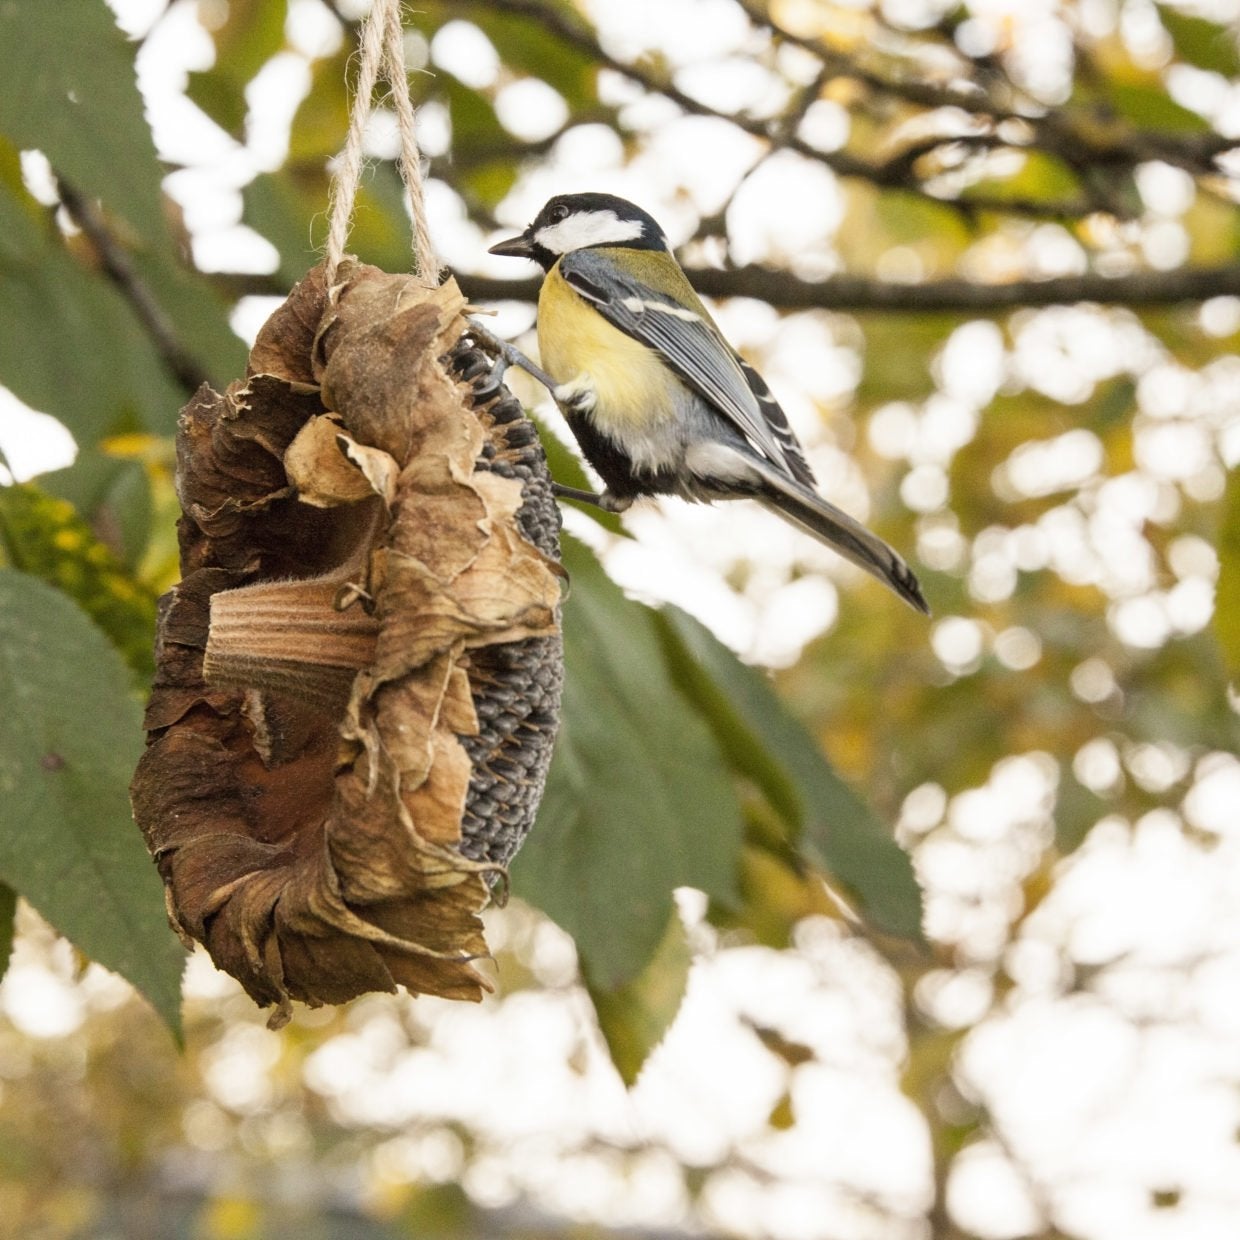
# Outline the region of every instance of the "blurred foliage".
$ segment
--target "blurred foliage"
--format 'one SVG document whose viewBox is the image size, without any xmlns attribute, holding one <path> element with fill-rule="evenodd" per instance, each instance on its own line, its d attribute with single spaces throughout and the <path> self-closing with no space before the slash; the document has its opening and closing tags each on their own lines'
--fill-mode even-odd
<svg viewBox="0 0 1240 1240">
<path fill-rule="evenodd" d="M 1236 412 L 1240 223 L 1222 99 L 1240 79 L 1235 11 L 1126 1 L 1049 19 L 1055 34 L 979 9 L 722 0 L 709 7 L 742 30 L 730 52 L 670 50 L 571 0 L 422 0 L 408 36 L 415 99 L 448 135 L 428 160 L 433 188 L 479 256 L 528 181 L 581 180 L 563 156 L 605 126 L 620 160 L 647 167 L 684 116 L 709 119 L 757 144 L 730 190 L 701 190 L 691 161 L 659 172 L 666 196 L 706 239 L 682 255 L 742 295 L 747 268 L 728 257 L 746 193 L 776 158 L 793 161 L 816 195 L 828 175 L 841 209 L 809 255 L 767 247 L 775 310 L 798 307 L 822 345 L 856 360 L 852 386 L 818 402 L 818 443 L 854 459 L 871 495 L 870 521 L 917 565 L 937 615 L 932 625 L 844 575 L 836 621 L 774 679 L 742 663 L 686 613 L 628 600 L 580 544 L 568 542 L 566 721 L 541 820 L 513 870 L 513 888 L 573 934 L 579 979 L 616 1068 L 631 1083 L 676 1016 L 694 960 L 743 945 L 785 949 L 811 923 L 864 951 L 898 990 L 904 1023 L 900 1085 L 928 1132 L 936 1199 L 925 1215 L 936 1238 L 974 1235 L 946 1205 L 958 1156 L 1003 1133 L 999 1118 L 961 1083 L 961 1048 L 1022 986 L 1013 959 L 1084 846 L 1108 829 L 1165 821 L 1207 853 L 1221 829 L 1193 793 L 1240 745 L 1230 683 L 1240 665 L 1240 501 Z M 172 197 L 135 81 L 134 60 L 160 29 L 127 43 L 102 1 L 11 0 L 0 7 L 0 383 L 71 430 L 80 450 L 73 467 L 0 492 L 0 963 L 7 960 L 18 892 L 85 954 L 130 979 L 174 1025 L 181 951 L 164 926 L 158 882 L 125 811 L 157 597 L 176 573 L 171 438 L 178 407 L 201 379 L 223 386 L 244 364 L 228 315 L 241 293 L 283 293 L 314 260 L 325 233 L 329 162 L 344 141 L 358 6 L 315 4 L 318 41 L 297 35 L 307 6 L 274 0 L 175 1 L 161 21 L 198 20 L 216 58 L 189 73 L 185 97 L 237 144 L 247 141 L 259 76 L 291 58 L 305 71 L 283 159 L 256 161 L 234 203 L 242 221 L 275 247 L 272 272 L 200 270 L 189 203 Z M 63 946 L 48 949 L 87 1023 L 28 1038 L 0 1017 L 0 1215 L 17 1235 L 178 1234 L 210 1237 L 519 1234 L 521 1219 L 483 1211 L 460 1187 L 501 1145 L 459 1116 L 425 1127 L 459 1154 L 438 1177 L 400 1169 L 399 1132 L 355 1119 L 314 1073 L 314 1056 L 380 1010 L 390 1044 L 429 1054 L 434 1023 L 376 1008 L 302 1014 L 282 1035 L 267 1034 L 237 995 L 191 1005 L 187 1056 L 178 1060 L 154 1020 Z M 407 218 L 393 165 L 376 159 L 361 189 L 350 247 L 394 271 L 408 266 Z M 517 910 L 513 942 L 497 950 L 503 992 L 518 999 L 568 993 L 531 948 L 537 921 Z M 927 983 L 948 974 L 986 978 L 988 1002 L 956 1025 L 926 1000 Z M 763 71 L 764 88 L 733 109 L 699 84 L 739 63 Z M 873 294 L 924 280 L 940 289 L 935 311 L 882 313 Z M 1062 947 L 1058 993 L 1099 994 L 1111 963 L 1077 961 Z M 759 1021 L 756 1040 L 790 1077 L 817 1054 Z M 682 1171 L 691 1201 L 747 1160 L 735 1149 Z M 515 116 L 506 89 L 531 80 L 551 90 L 550 119 Z M 528 298 L 529 281 L 485 278 L 462 265 L 461 284 L 473 296 Z M 473 74 L 451 49 L 463 26 L 495 52 L 495 70 Z M 790 1085 L 768 1112 L 771 1132 L 795 1132 L 801 1120 Z M 862 277 L 866 310 L 839 304 L 828 271 Z M 978 310 L 969 279 L 1013 289 L 1008 303 Z M 567 451 L 548 438 L 552 468 L 569 485 L 586 481 Z M 1207 266 L 1217 285 L 1177 294 L 1173 278 Z M 677 885 L 706 894 L 697 920 L 672 900 Z M 1067 1235 L 1045 1197 L 1034 1196 L 1042 1233 Z M 791 278 L 819 280 L 821 308 L 807 308 Z M 965 871 L 946 884 L 934 859 L 948 849 Z M 250 1095 L 239 1047 L 266 1066 Z M 739 564 L 731 583 L 742 596 L 762 566 Z M 899 1205 L 869 1201 L 898 1234 Z M 593 1053 L 583 1040 L 568 1055 L 575 1074 Z M 1046 305 L 1059 282 L 1081 306 Z M 608 516 L 599 539 L 624 536 Z"/>
<path fill-rule="evenodd" d="M 104 632 L 134 671 L 143 690 L 155 672 L 150 634 L 155 622 L 156 595 L 128 572 L 123 562 L 105 543 L 96 538 L 76 508 L 67 501 L 48 496 L 31 483 L 0 489 L 0 546 L 9 565 L 43 579 L 74 599 Z"/>
<path fill-rule="evenodd" d="M 65 594 L 23 573 L 0 568 L 0 650 L 0 784 L 6 789 L 5 830 L 0 836 L 0 879 L 44 910 L 85 953 L 132 980 L 179 1034 L 179 996 L 184 954 L 168 933 L 162 912 L 161 885 L 142 848 L 135 845 L 128 812 L 127 784 L 140 749 L 141 711 L 128 686 L 129 677 L 116 649 Z"/>
<path fill-rule="evenodd" d="M 565 538 L 564 558 L 573 586 L 563 614 L 566 672 L 563 719 L 536 831 L 512 867 L 515 887 L 574 935 L 589 981 L 604 993 L 622 988 L 650 961 L 671 917 L 673 889 L 694 886 L 726 904 L 733 904 L 741 818 L 724 762 L 705 719 L 675 692 L 662 660 L 650 609 L 627 601 L 585 549 Z"/>
<path fill-rule="evenodd" d="M 1216 632 L 1232 681 L 1240 680 L 1240 471 L 1233 471 L 1229 475 L 1225 493 L 1220 509 L 1218 537 L 1221 567 L 1214 619 Z"/>
</svg>

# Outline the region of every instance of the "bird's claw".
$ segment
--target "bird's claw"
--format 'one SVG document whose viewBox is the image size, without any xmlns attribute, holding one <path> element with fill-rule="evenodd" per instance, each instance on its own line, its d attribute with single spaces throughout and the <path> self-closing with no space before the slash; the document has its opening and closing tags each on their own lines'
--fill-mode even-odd
<svg viewBox="0 0 1240 1240">
<path fill-rule="evenodd" d="M 502 382 L 504 374 L 512 365 L 524 370 L 549 391 L 554 396 L 556 385 L 555 380 L 514 345 L 496 336 L 475 319 L 470 319 L 471 331 L 478 344 L 496 358 L 491 377 L 497 383 Z"/>
</svg>

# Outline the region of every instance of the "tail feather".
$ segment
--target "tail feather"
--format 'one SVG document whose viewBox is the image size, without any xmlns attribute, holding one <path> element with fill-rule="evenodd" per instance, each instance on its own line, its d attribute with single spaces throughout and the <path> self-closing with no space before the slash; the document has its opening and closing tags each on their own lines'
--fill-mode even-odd
<svg viewBox="0 0 1240 1240">
<path fill-rule="evenodd" d="M 840 509 L 793 480 L 782 476 L 775 470 L 765 467 L 759 470 L 766 485 L 757 499 L 881 581 L 917 610 L 929 616 L 930 610 L 915 574 L 899 554 L 883 540 Z"/>
</svg>

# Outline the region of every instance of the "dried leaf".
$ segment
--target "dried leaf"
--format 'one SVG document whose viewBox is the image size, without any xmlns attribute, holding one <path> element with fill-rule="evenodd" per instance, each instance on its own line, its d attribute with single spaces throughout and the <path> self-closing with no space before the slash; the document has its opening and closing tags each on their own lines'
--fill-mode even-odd
<svg viewBox="0 0 1240 1240">
<path fill-rule="evenodd" d="M 385 453 L 357 445 L 342 429 L 342 423 L 335 416 L 323 415 L 309 420 L 297 434 L 284 455 L 284 469 L 301 502 L 321 507 L 329 507 L 360 501 L 376 493 L 390 502 L 392 485 L 386 480 L 395 478 L 395 462 Z M 376 487 L 359 465 L 355 455 L 347 450 L 348 445 L 388 464 L 372 471 L 385 481 Z"/>
</svg>

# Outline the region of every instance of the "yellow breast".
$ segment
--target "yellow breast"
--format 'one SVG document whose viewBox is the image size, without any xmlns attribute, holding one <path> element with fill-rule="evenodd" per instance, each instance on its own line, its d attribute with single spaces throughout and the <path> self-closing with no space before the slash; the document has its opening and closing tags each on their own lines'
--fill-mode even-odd
<svg viewBox="0 0 1240 1240">
<path fill-rule="evenodd" d="M 596 399 L 592 420 L 604 431 L 610 426 L 641 426 L 676 416 L 671 398 L 680 382 L 653 351 L 611 325 L 567 284 L 556 265 L 545 278 L 539 298 L 538 335 L 542 365 L 559 384 L 592 388 Z"/>
</svg>

